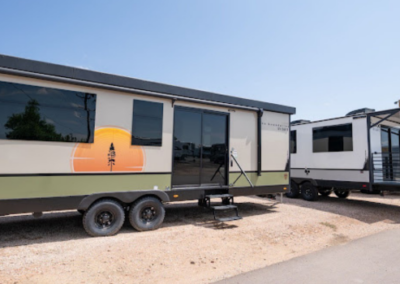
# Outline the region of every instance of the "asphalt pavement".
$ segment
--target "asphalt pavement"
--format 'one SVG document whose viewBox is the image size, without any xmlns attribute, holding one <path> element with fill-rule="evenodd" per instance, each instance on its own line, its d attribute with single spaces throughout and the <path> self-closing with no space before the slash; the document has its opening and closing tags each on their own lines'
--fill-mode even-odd
<svg viewBox="0 0 400 284">
<path fill-rule="evenodd" d="M 383 232 L 344 244 L 331 247 L 303 256 L 295 258 L 291 260 L 266 267 L 261 269 L 246 273 L 218 282 L 219 284 L 250 283 L 255 284 L 259 283 L 300 284 L 304 283 L 311 284 L 317 284 L 366 283 L 383 283 L 388 284 L 393 283 L 400 284 L 400 230 L 397 229 Z"/>
</svg>

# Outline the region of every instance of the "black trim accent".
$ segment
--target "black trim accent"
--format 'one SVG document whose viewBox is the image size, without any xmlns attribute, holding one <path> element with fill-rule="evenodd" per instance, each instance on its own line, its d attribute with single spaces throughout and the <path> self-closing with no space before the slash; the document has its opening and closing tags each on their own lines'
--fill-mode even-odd
<svg viewBox="0 0 400 284">
<path fill-rule="evenodd" d="M 281 193 L 285 193 L 289 187 L 289 184 L 285 185 L 278 185 L 268 186 L 248 187 L 244 187 L 230 188 L 229 193 L 235 196 L 242 196 L 255 195 L 272 194 Z"/>
<path fill-rule="evenodd" d="M 17 214 L 48 211 L 67 210 L 77 209 L 80 202 L 86 196 L 69 196 L 67 197 L 62 197 L 40 198 L 22 199 L 0 200 L 0 216 L 12 214 Z"/>
<path fill-rule="evenodd" d="M 372 184 L 371 182 L 371 190 L 392 191 L 390 192 L 400 192 L 400 183 L 397 185 L 392 184 L 388 183 L 387 184 L 383 183 L 378 183 Z"/>
<path fill-rule="evenodd" d="M 328 170 L 333 171 L 331 170 L 336 171 L 334 170 L 341 171 L 364 171 L 364 169 L 348 169 L 340 168 L 342 169 L 332 168 L 291 168 L 291 170 L 306 170 L 304 169 L 311 170 Z"/>
<path fill-rule="evenodd" d="M 104 198 L 114 198 L 126 204 L 129 204 L 142 197 L 147 195 L 151 195 L 156 196 L 163 202 L 169 202 L 170 200 L 169 196 L 165 191 L 155 190 L 147 190 L 145 191 L 138 191 L 116 192 L 111 192 L 92 194 L 83 198 L 79 204 L 78 207 L 79 210 L 86 210 L 97 200 Z"/>
<path fill-rule="evenodd" d="M 261 108 L 258 112 L 257 127 L 257 147 L 258 151 L 257 152 L 257 172 L 258 176 L 261 176 L 262 168 L 262 121 L 263 111 Z"/>
<path fill-rule="evenodd" d="M 195 189 L 189 190 L 181 189 L 177 190 L 167 191 L 166 192 L 170 198 L 171 202 L 176 201 L 192 200 L 203 199 L 206 195 L 215 194 L 224 194 L 229 193 L 235 196 L 240 196 L 257 195 L 268 194 L 283 193 L 285 192 L 284 187 L 288 188 L 289 185 L 275 185 L 271 186 L 247 187 L 236 187 L 228 189 L 219 188 L 205 189 Z"/>
<path fill-rule="evenodd" d="M 66 81 L 62 78 L 77 80 L 85 82 L 89 82 L 107 85 L 111 87 L 114 86 L 173 95 L 194 99 L 223 103 L 248 107 L 260 108 L 269 111 L 291 114 L 295 114 L 295 108 L 281 105 L 252 100 L 224 95 L 181 87 L 158 83 L 126 77 L 109 74 L 71 67 L 20 58 L 4 55 L 0 55 L 0 67 L 46 75 L 51 76 L 55 76 L 54 81 Z M 2 70 L 3 73 L 13 74 L 12 70 Z"/>
<path fill-rule="evenodd" d="M 287 164 L 284 170 L 289 172 L 289 180 L 290 182 L 291 175 L 290 171 L 291 167 L 291 152 L 290 154 L 291 148 L 291 130 L 291 124 L 290 122 L 291 118 L 289 115 L 289 127 L 288 134 L 289 132 L 288 138 L 289 142 L 288 157 L 287 161 L 288 160 Z M 297 131 L 296 133 L 296 153 L 297 151 Z M 290 184 L 289 182 L 289 186 L 291 186 Z"/>
<path fill-rule="evenodd" d="M 367 137 L 368 151 L 369 169 L 370 169 L 369 174 L 369 179 L 370 183 L 368 187 L 371 192 L 373 190 L 373 186 L 372 185 L 374 182 L 374 178 L 373 171 L 374 173 L 373 159 L 371 156 L 372 151 L 371 150 L 371 141 L 370 134 L 371 126 L 370 128 L 371 122 L 371 118 L 368 114 L 366 119 Z"/>
<path fill-rule="evenodd" d="M 300 178 L 292 178 L 292 180 L 298 184 L 300 184 L 306 182 L 310 182 L 316 186 L 327 187 L 334 187 L 334 188 L 354 190 L 368 189 L 369 185 L 369 182 L 355 182 L 345 181 L 325 180 L 310 179 Z"/>
<path fill-rule="evenodd" d="M 103 176 L 122 175 L 163 175 L 163 174 L 167 175 L 171 175 L 173 173 L 169 172 L 132 172 L 128 173 L 108 172 L 104 172 L 99 173 L 47 173 L 27 174 L 0 174 L 0 177 L 15 177 L 36 176 Z"/>
</svg>

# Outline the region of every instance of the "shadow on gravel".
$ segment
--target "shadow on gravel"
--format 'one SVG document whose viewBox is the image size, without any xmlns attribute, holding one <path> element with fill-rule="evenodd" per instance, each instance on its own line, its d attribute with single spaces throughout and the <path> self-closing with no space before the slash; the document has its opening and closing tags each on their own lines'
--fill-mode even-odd
<svg viewBox="0 0 400 284">
<path fill-rule="evenodd" d="M 76 212 L 53 212 L 49 213 L 45 213 L 41 218 L 35 218 L 30 215 L 16 215 L 0 217 L 0 248 L 20 246 L 39 243 L 55 242 L 85 238 L 89 237 L 84 230 L 82 224 L 82 218 L 80 214 Z"/>
<path fill-rule="evenodd" d="M 81 239 L 90 238 L 84 230 L 82 223 L 82 215 L 74 211 L 52 212 L 46 213 L 40 218 L 35 218 L 31 215 L 13 215 L 0 217 L 0 248 L 21 246 L 41 243 L 58 242 Z M 162 227 L 172 227 L 190 224 L 216 230 L 227 229 L 233 229 L 237 227 L 235 224 L 230 222 L 226 223 L 215 221 L 211 210 L 197 206 L 197 203 L 186 203 L 166 204 L 166 216 Z M 243 217 L 247 217 L 257 215 L 274 213 L 273 206 L 253 203 L 238 203 L 239 215 Z M 132 233 L 139 233 L 131 227 L 127 217 L 124 224 L 119 234 Z"/>
<path fill-rule="evenodd" d="M 162 227 L 172 227 L 174 226 L 191 224 L 197 226 L 215 230 L 226 229 L 233 229 L 237 227 L 234 223 L 228 222 L 225 223 L 214 220 L 212 210 L 197 206 L 197 203 L 190 203 L 170 204 L 166 205 L 166 216 Z M 239 212 L 239 216 L 244 218 L 257 215 L 275 213 L 273 204 L 242 203 L 234 203 L 237 205 Z M 230 211 L 225 214 L 219 214 L 218 217 L 226 217 L 235 215 L 235 211 Z"/>
<path fill-rule="evenodd" d="M 376 198 L 388 198 L 375 195 L 371 195 L 356 193 L 357 194 L 352 193 L 348 199 L 342 199 L 332 196 L 327 197 L 319 196 L 318 201 L 314 202 L 306 201 L 300 198 L 292 199 L 285 197 L 283 202 L 291 205 L 303 207 L 335 214 L 358 220 L 359 221 L 370 224 L 383 221 L 394 224 L 400 223 L 400 206 L 387 204 L 378 202 Z M 399 196 L 393 197 L 391 198 L 399 198 Z M 319 214 L 316 211 L 315 214 Z"/>
</svg>

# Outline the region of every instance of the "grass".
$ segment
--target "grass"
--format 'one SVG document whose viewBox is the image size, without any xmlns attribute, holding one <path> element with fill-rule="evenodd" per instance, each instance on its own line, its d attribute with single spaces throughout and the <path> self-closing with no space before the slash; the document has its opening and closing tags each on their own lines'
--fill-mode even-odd
<svg viewBox="0 0 400 284">
<path fill-rule="evenodd" d="M 335 231 L 337 230 L 337 229 L 336 225 L 326 222 L 321 222 L 320 224 L 330 228 Z"/>
</svg>

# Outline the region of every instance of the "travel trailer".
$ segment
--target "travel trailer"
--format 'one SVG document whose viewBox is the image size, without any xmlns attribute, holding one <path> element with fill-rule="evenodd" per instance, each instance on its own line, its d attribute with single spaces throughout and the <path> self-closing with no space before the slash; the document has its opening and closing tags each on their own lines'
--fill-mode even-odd
<svg viewBox="0 0 400 284">
<path fill-rule="evenodd" d="M 90 236 L 106 236 L 116 234 L 123 224 L 126 215 L 134 229 L 141 231 L 157 229 L 163 221 L 165 213 L 163 203 L 186 200 L 198 200 L 199 204 L 213 211 L 215 220 L 225 221 L 241 219 L 233 200 L 233 196 L 284 193 L 289 187 L 289 141 L 290 115 L 296 113 L 294 108 L 280 105 L 212 93 L 64 66 L 0 55 L 0 215 L 31 213 L 39 217 L 43 211 L 68 210 L 77 210 L 83 214 L 83 226 Z M 235 210 L 235 216 L 221 217 L 220 212 Z M 222 199 L 222 204 L 210 204 L 213 198 Z"/>
<path fill-rule="evenodd" d="M 317 121 L 298 120 L 291 123 L 291 189 L 285 194 L 289 197 L 296 197 L 300 195 L 306 200 L 312 201 L 317 199 L 319 194 L 327 196 L 333 192 L 340 198 L 347 198 L 351 190 L 380 191 L 398 191 L 400 187 L 400 154 L 399 150 L 400 114 L 400 108 L 381 111 L 376 111 L 372 109 L 362 109 L 351 112 L 345 116 L 341 117 Z"/>
</svg>

